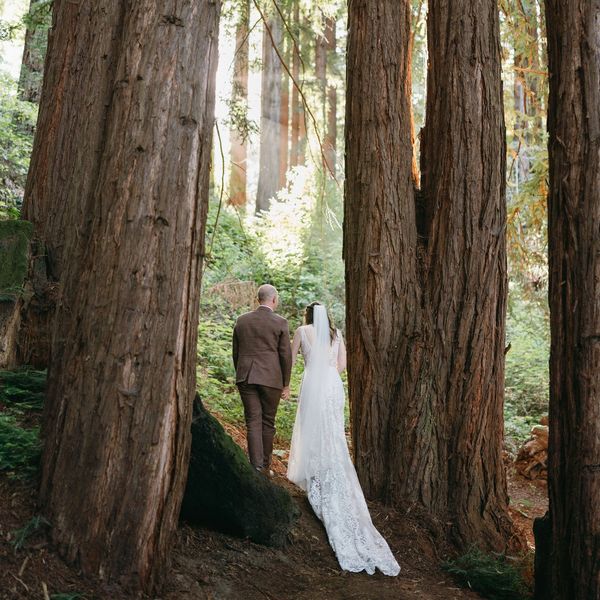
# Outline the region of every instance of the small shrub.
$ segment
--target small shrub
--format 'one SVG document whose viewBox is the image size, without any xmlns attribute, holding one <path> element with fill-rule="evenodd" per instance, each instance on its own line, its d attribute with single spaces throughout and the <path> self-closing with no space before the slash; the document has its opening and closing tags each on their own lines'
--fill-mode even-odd
<svg viewBox="0 0 600 600">
<path fill-rule="evenodd" d="M 27 541 L 33 534 L 50 525 L 50 524 L 43 516 L 37 515 L 31 519 L 20 529 L 13 532 L 14 538 L 12 542 L 15 551 L 22 549 Z"/>
<path fill-rule="evenodd" d="M 471 588 L 489 600 L 525 600 L 531 597 L 531 590 L 525 580 L 524 573 L 528 558 L 522 559 L 494 553 L 487 554 L 474 547 L 465 554 L 455 559 L 443 563 L 442 567 L 454 577 L 460 585 Z"/>
<path fill-rule="evenodd" d="M 25 429 L 20 426 L 14 416 L 4 413 L 0 413 L 0 471 L 7 471 L 11 477 L 28 477 L 34 475 L 38 469 L 41 450 L 38 428 Z"/>
</svg>

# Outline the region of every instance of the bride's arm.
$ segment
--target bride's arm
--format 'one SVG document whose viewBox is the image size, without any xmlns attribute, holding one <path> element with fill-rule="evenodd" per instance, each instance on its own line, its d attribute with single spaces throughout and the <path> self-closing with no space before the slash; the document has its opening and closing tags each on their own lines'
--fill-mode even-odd
<svg viewBox="0 0 600 600">
<path fill-rule="evenodd" d="M 293 337 L 292 346 L 292 365 L 294 365 L 296 361 L 298 352 L 300 348 L 301 342 L 301 333 L 299 327 L 295 332 Z"/>
<path fill-rule="evenodd" d="M 337 369 L 340 374 L 346 369 L 347 363 L 347 357 L 345 343 L 340 331 L 338 330 L 337 334 L 340 338 L 340 342 L 338 350 L 337 361 Z"/>
</svg>

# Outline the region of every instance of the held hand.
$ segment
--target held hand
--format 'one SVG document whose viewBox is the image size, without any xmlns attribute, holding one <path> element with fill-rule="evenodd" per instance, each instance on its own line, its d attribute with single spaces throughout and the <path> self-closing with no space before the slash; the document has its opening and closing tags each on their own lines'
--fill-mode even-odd
<svg viewBox="0 0 600 600">
<path fill-rule="evenodd" d="M 288 400 L 290 396 L 290 390 L 289 386 L 285 386 L 282 391 L 281 399 Z"/>
</svg>

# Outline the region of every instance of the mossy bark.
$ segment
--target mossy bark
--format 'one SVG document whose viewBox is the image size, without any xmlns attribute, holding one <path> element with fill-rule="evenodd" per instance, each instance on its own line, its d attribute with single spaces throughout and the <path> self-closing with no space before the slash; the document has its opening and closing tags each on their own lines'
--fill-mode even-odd
<svg viewBox="0 0 600 600">
<path fill-rule="evenodd" d="M 299 510 L 287 491 L 253 469 L 242 450 L 237 446 L 215 418 L 203 406 L 200 398 L 196 396 L 192 426 L 192 443 L 187 485 L 182 506 L 181 517 L 192 524 L 201 524 L 231 534 L 249 538 L 256 543 L 279 547 L 284 545 L 290 530 L 299 515 Z"/>
</svg>

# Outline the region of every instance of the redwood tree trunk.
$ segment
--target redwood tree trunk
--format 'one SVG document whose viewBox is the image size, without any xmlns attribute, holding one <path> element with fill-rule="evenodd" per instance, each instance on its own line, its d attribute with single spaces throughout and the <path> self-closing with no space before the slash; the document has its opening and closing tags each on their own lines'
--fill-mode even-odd
<svg viewBox="0 0 600 600">
<path fill-rule="evenodd" d="M 53 86 L 43 98 L 33 163 L 43 177 L 30 185 L 39 194 L 54 192 L 29 201 L 32 212 L 61 209 L 68 253 L 62 255 L 62 297 L 55 320 L 43 431 L 44 446 L 40 498 L 45 515 L 51 520 L 54 541 L 68 560 L 77 561 L 84 572 L 149 590 L 155 589 L 165 566 L 183 494 L 189 454 L 191 413 L 194 394 L 199 286 L 213 122 L 219 3 L 209 0 L 157 3 L 141 0 L 120 3 L 55 1 L 55 35 L 48 60 Z M 52 149 L 47 150 L 43 136 L 48 134 Z M 52 172 L 45 171 L 51 160 Z"/>
<path fill-rule="evenodd" d="M 363 488 L 368 496 L 390 499 L 388 483 L 395 459 L 391 439 L 397 425 L 391 422 L 393 402 L 407 403 L 413 400 L 417 343 L 421 298 L 417 275 L 415 212 L 410 111 L 410 50 L 409 46 L 410 0 L 351 0 L 349 4 L 346 121 L 346 175 L 344 213 L 344 253 L 346 276 L 347 344 L 350 357 L 348 370 L 355 463 Z"/>
<path fill-rule="evenodd" d="M 595 600 L 600 596 L 600 145 L 600 3 L 596 0 L 546 0 L 546 10 L 550 87 L 548 120 L 550 165 L 549 218 L 549 258 L 550 280 L 549 297 L 551 321 L 549 469 L 548 473 L 551 531 L 550 575 L 551 599 Z"/>
<path fill-rule="evenodd" d="M 249 28 L 250 0 L 246 0 L 242 5 L 238 23 L 236 29 L 236 54 L 234 60 L 233 87 L 232 92 L 232 102 L 240 108 L 243 108 L 243 119 L 247 118 L 248 86 L 248 62 L 249 44 L 248 40 Z M 247 199 L 246 193 L 247 149 L 247 140 L 245 135 L 240 132 L 238 127 L 234 127 L 231 132 L 230 159 L 231 164 L 230 179 L 230 203 L 235 206 L 245 206 Z"/>
<path fill-rule="evenodd" d="M 264 25 L 262 57 L 261 96 L 260 145 L 259 168 L 259 173 L 256 204 L 256 213 L 269 210 L 271 200 L 279 189 L 279 167 L 281 98 L 281 63 L 273 46 L 280 48 L 282 40 L 282 26 L 280 18 L 276 15 Z"/>
<path fill-rule="evenodd" d="M 426 124 L 422 135 L 421 154 L 422 187 L 427 216 L 426 229 L 428 248 L 427 296 L 432 326 L 431 357 L 428 362 L 438 403 L 436 412 L 440 417 L 439 439 L 441 443 L 438 506 L 445 507 L 453 524 L 453 533 L 461 545 L 477 542 L 486 547 L 502 548 L 512 527 L 507 512 L 508 502 L 505 473 L 502 461 L 505 321 L 507 288 L 506 253 L 505 142 L 498 7 L 495 0 L 476 0 L 468 3 L 432 2 L 428 14 L 428 37 L 429 59 Z"/>
<path fill-rule="evenodd" d="M 346 179 L 345 250 L 347 291 L 347 330 L 351 369 L 349 375 L 356 465 L 367 494 L 392 502 L 416 502 L 451 525 L 451 535 L 460 546 L 476 543 L 486 548 L 504 549 L 510 528 L 504 468 L 501 460 L 506 282 L 504 155 L 505 151 L 497 6 L 494 0 L 480 0 L 470 3 L 429 3 L 429 70 L 426 125 L 421 144 L 424 212 L 416 214 L 413 189 L 410 96 L 410 17 L 409 2 L 352 0 L 349 5 L 348 84 L 346 123 Z"/>
</svg>

